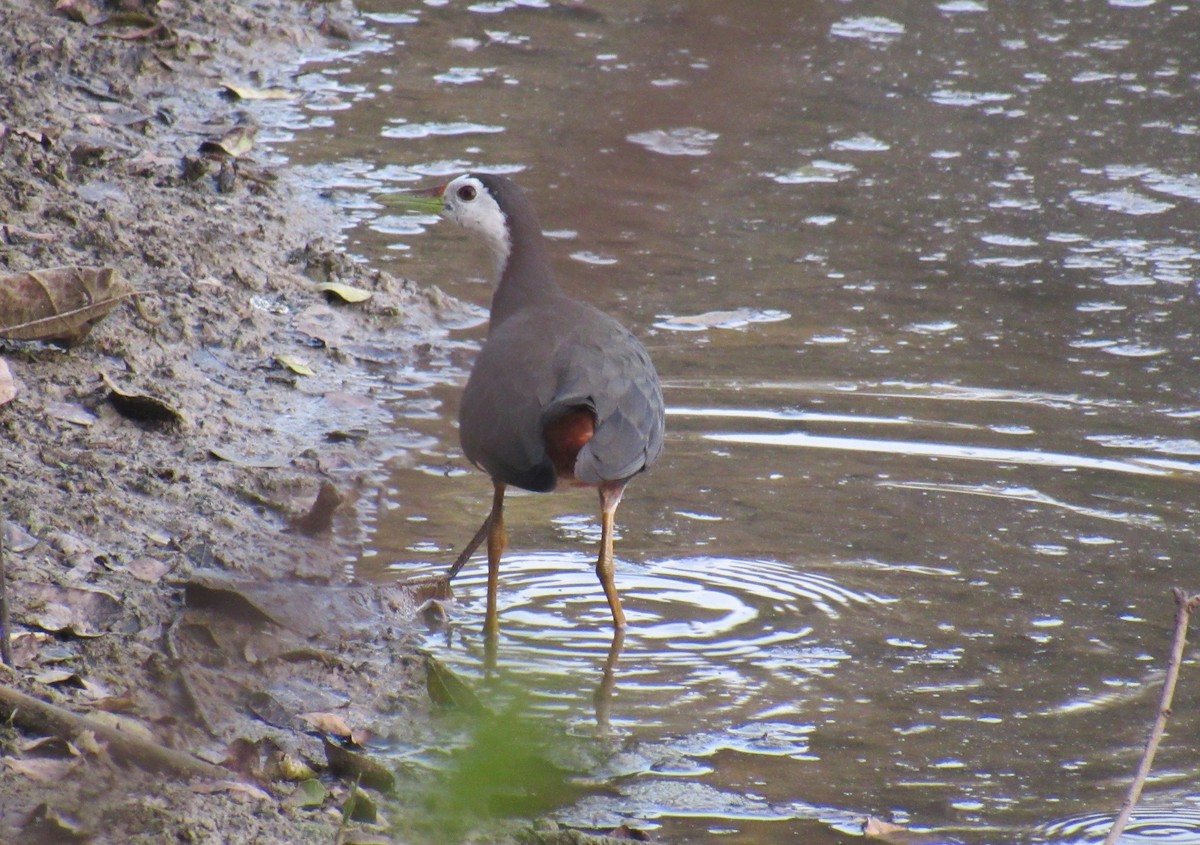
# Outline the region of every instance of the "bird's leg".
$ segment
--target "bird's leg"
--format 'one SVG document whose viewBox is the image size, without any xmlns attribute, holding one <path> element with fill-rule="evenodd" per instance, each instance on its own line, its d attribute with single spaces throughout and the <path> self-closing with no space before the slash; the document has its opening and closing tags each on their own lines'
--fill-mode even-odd
<svg viewBox="0 0 1200 845">
<path fill-rule="evenodd" d="M 613 636 L 603 670 L 601 681 L 593 693 L 593 701 L 598 728 L 602 734 L 607 734 L 610 726 L 611 705 L 616 683 L 616 670 L 623 647 L 625 633 L 623 628 L 614 628 Z"/>
<path fill-rule="evenodd" d="M 614 628 L 618 630 L 626 628 L 625 617 L 614 581 L 615 568 L 613 558 L 613 534 L 615 523 L 615 513 L 623 492 L 625 481 L 600 484 L 599 490 L 601 509 L 602 533 L 599 555 L 596 566 L 596 571 L 606 596 L 613 618 Z"/>
<path fill-rule="evenodd" d="M 507 542 L 503 519 L 503 504 L 506 486 L 502 481 L 494 480 L 494 492 L 492 509 L 486 523 L 488 527 L 487 538 L 488 562 L 487 605 L 485 620 L 485 633 L 494 639 L 499 630 L 497 607 L 497 596 L 500 559 Z"/>
</svg>

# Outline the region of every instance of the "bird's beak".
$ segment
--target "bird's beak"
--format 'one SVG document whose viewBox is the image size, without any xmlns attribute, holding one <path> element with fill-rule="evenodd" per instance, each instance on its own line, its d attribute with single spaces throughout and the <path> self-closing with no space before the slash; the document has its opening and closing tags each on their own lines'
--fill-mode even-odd
<svg viewBox="0 0 1200 845">
<path fill-rule="evenodd" d="M 447 184 L 443 184 L 427 188 L 404 190 L 376 195 L 375 200 L 388 207 L 394 207 L 412 211 L 428 213 L 441 213 L 444 209 L 444 202 L 443 197 Z"/>
</svg>

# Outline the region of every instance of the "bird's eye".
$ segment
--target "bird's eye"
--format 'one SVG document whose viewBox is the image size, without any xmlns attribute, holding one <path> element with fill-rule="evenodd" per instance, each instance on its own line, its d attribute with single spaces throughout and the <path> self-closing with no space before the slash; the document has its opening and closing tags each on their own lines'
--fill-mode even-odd
<svg viewBox="0 0 1200 845">
<path fill-rule="evenodd" d="M 457 194 L 459 199 L 465 202 L 473 201 L 476 197 L 476 189 L 470 185 L 464 185 L 458 189 Z"/>
</svg>

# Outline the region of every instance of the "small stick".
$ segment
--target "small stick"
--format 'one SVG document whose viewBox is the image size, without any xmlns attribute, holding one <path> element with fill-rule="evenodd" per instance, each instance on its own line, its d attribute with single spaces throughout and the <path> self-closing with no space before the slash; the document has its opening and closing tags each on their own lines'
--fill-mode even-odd
<svg viewBox="0 0 1200 845">
<path fill-rule="evenodd" d="M 4 512 L 0 511 L 0 662 L 9 667 L 13 666 L 11 654 L 9 608 L 7 598 L 7 575 L 4 544 L 5 528 Z"/>
<path fill-rule="evenodd" d="M 91 731 L 98 739 L 108 743 L 110 751 L 147 769 L 172 772 L 183 777 L 198 777 L 222 781 L 235 779 L 236 775 L 232 772 L 194 757 L 76 714 L 50 703 L 23 693 L 0 683 L 0 719 L 9 720 L 24 729 L 57 736 L 69 740 L 84 731 Z"/>
<path fill-rule="evenodd" d="M 453 579 L 488 535 L 491 522 L 491 513 L 484 522 L 448 571 L 445 579 L 449 581 Z"/>
<path fill-rule="evenodd" d="M 1115 845 L 1126 827 L 1139 800 L 1143 786 L 1148 778 L 1154 758 L 1170 714 L 1186 641 L 1187 631 L 1192 612 L 1200 606 L 1200 594 L 1189 597 L 1182 589 L 1175 587 L 1172 591 L 1176 602 L 1175 631 L 1157 717 L 1149 737 L 1135 776 L 1121 809 L 1102 845 Z"/>
</svg>

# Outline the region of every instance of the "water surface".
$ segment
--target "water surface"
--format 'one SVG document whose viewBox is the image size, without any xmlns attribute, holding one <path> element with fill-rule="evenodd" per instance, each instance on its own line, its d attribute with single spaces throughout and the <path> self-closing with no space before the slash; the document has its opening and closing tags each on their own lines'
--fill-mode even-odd
<svg viewBox="0 0 1200 845">
<path fill-rule="evenodd" d="M 486 259 L 460 233 L 427 218 L 386 213 L 371 195 L 476 168 L 516 174 L 541 212 L 564 287 L 618 316 L 644 339 L 665 382 L 669 436 L 662 463 L 630 487 L 619 514 L 618 578 L 632 625 L 617 659 L 611 659 L 607 609 L 591 569 L 599 526 L 590 494 L 511 497 L 498 664 L 530 689 L 537 708 L 575 735 L 601 735 L 596 772 L 617 788 L 561 810 L 570 824 L 655 827 L 670 842 L 835 840 L 858 832 L 867 813 L 968 842 L 1097 841 L 1132 772 L 1157 700 L 1173 614 L 1170 586 L 1199 590 L 1200 356 L 1195 327 L 1200 216 L 1200 39 L 1193 5 L 1139 0 L 1049 3 L 689 2 L 429 2 L 364 2 L 366 41 L 299 80 L 315 93 L 286 152 L 351 215 L 344 244 L 360 258 L 486 307 Z M 377 368 L 372 378 L 395 412 L 396 456 L 358 503 L 361 577 L 392 578 L 444 568 L 486 514 L 491 486 L 460 457 L 453 419 L 486 314 L 469 311 L 410 368 Z M 1146 801 L 1143 837 L 1200 842 L 1195 650 Z M 431 634 L 430 649 L 470 679 L 481 679 L 482 564 L 462 572 L 451 638 Z M 615 686 L 596 695 L 608 662 Z"/>
</svg>

